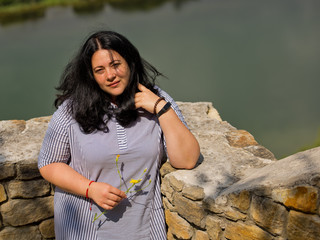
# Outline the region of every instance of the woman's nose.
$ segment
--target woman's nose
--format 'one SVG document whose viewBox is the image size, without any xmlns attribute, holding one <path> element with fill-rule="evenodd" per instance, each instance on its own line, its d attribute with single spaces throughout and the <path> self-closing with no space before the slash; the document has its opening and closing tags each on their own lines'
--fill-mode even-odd
<svg viewBox="0 0 320 240">
<path fill-rule="evenodd" d="M 107 81 L 113 81 L 115 79 L 116 75 L 116 73 L 114 69 L 109 69 L 105 72 L 107 73 L 106 76 Z"/>
</svg>

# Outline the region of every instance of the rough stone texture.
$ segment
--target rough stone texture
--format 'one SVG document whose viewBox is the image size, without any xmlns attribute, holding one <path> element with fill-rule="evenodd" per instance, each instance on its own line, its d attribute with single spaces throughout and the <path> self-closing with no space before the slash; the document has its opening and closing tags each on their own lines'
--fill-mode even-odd
<svg viewBox="0 0 320 240">
<path fill-rule="evenodd" d="M 253 196 L 252 203 L 250 210 L 251 215 L 253 219 L 257 224 L 263 228 L 268 230 L 271 233 L 275 235 L 281 235 L 283 231 L 285 228 L 288 216 L 288 212 L 286 211 L 285 207 L 279 204 L 274 203 L 271 199 L 267 198 Z"/>
<path fill-rule="evenodd" d="M 182 195 L 192 200 L 201 200 L 203 199 L 205 195 L 204 194 L 203 188 L 192 186 L 185 186 L 182 191 Z"/>
<path fill-rule="evenodd" d="M 240 220 L 245 220 L 247 217 L 247 215 L 242 213 L 243 212 L 238 211 L 236 207 L 232 205 L 230 205 L 230 201 L 227 196 L 220 196 L 215 199 L 209 198 L 206 199 L 205 204 L 205 208 L 210 211 L 221 216 L 223 216 L 228 219 L 235 221 Z"/>
<path fill-rule="evenodd" d="M 26 227 L 20 227 L 18 228 L 8 227 L 0 231 L 0 240 L 16 240 L 14 239 L 21 240 L 40 240 L 42 239 L 41 235 L 37 226 L 28 226 Z"/>
<path fill-rule="evenodd" d="M 272 236 L 255 225 L 249 225 L 239 222 L 231 222 L 227 225 L 224 236 L 228 239 L 241 240 L 270 240 L 274 238 Z"/>
<path fill-rule="evenodd" d="M 245 190 L 252 190 L 259 191 L 259 194 L 271 196 L 273 189 L 287 188 L 291 188 L 302 185 L 311 185 L 315 178 L 320 176 L 320 146 L 303 152 L 298 153 L 277 161 L 274 161 L 270 164 L 258 169 L 246 169 L 243 177 L 237 182 L 225 190 L 224 194 L 231 192 Z"/>
<path fill-rule="evenodd" d="M 162 177 L 163 177 L 169 173 L 176 171 L 176 169 L 171 166 L 171 165 L 167 162 L 163 164 L 160 170 L 160 173 Z"/>
<path fill-rule="evenodd" d="M 5 161 L 4 155 L 1 154 L 1 150 L 0 151 L 0 180 L 1 180 L 13 177 L 15 176 L 15 167 L 13 163 L 6 163 L 2 161 Z M 1 148 L 2 149 L 1 145 L 0 146 L 0 150 Z M 1 140 L 1 136 L 0 134 L 0 138 Z"/>
<path fill-rule="evenodd" d="M 54 220 L 52 217 L 51 219 L 45 220 L 39 225 L 39 229 L 41 233 L 42 236 L 46 238 L 53 238 L 55 237 L 54 228 Z"/>
<path fill-rule="evenodd" d="M 0 184 L 0 203 L 5 201 L 6 199 L 7 201 L 7 196 L 4 188 L 2 184 Z"/>
<path fill-rule="evenodd" d="M 166 195 L 166 199 L 171 203 L 173 202 L 173 196 L 174 190 L 170 185 L 168 181 L 167 181 L 161 184 L 161 190 L 162 194 L 165 194 Z"/>
<path fill-rule="evenodd" d="M 174 240 L 175 238 L 173 234 L 172 235 L 171 230 L 170 228 L 167 232 L 167 240 Z"/>
<path fill-rule="evenodd" d="M 181 192 L 184 186 L 184 182 L 176 179 L 174 176 L 170 175 L 168 176 L 169 180 L 168 178 L 171 187 L 176 191 L 179 192 Z"/>
<path fill-rule="evenodd" d="M 174 212 L 170 212 L 169 210 L 166 210 L 165 214 L 166 218 L 166 222 L 171 226 L 171 234 L 172 234 L 179 239 L 191 239 L 193 235 L 193 229 L 189 223 L 184 219 Z"/>
<path fill-rule="evenodd" d="M 253 145 L 258 145 L 258 144 L 252 135 L 248 132 L 244 130 L 234 130 L 229 132 L 228 132 L 226 136 L 228 141 L 229 141 L 230 146 L 236 147 L 240 147 L 241 148 Z"/>
<path fill-rule="evenodd" d="M 180 194 L 176 193 L 174 197 L 174 204 L 175 208 L 180 215 L 189 221 L 189 222 L 194 224 L 199 227 L 204 227 L 205 223 L 204 219 L 205 217 L 205 213 L 201 202 L 192 201 L 192 200 L 185 198 Z"/>
<path fill-rule="evenodd" d="M 175 211 L 175 209 L 173 205 L 171 204 L 167 198 L 163 198 L 163 204 L 166 210 L 167 209 L 171 211 Z"/>
<path fill-rule="evenodd" d="M 294 211 L 290 211 L 289 217 L 288 230 L 287 228 L 288 235 L 288 239 L 291 240 L 299 240 L 303 239 L 314 240 L 319 240 L 320 238 L 320 218 L 318 215 L 314 215 L 302 213 Z"/>
<path fill-rule="evenodd" d="M 48 195 L 49 194 L 51 190 L 50 185 L 48 182 L 43 179 L 40 180 L 24 181 L 15 180 L 10 182 L 9 183 L 7 187 L 9 197 L 13 199 L 14 198 L 33 198 L 41 196 Z"/>
<path fill-rule="evenodd" d="M 23 180 L 27 180 L 37 178 L 41 176 L 38 169 L 37 163 L 36 161 L 32 161 L 30 162 L 25 162 L 22 164 L 18 164 L 17 167 L 17 179 Z"/>
<path fill-rule="evenodd" d="M 240 212 L 235 210 L 231 207 L 228 207 L 223 210 L 223 216 L 224 216 L 228 219 L 235 221 L 241 220 L 245 220 L 247 217 L 248 216 Z"/>
<path fill-rule="evenodd" d="M 27 121 L 21 120 L 16 120 L 0 121 L 0 138 L 2 141 L 0 154 L 4 157 L 0 158 L 0 162 L 13 163 L 22 162 L 26 164 L 30 162 L 35 164 L 39 153 L 39 151 L 50 117 L 43 117 L 41 118 L 37 118 L 31 119 Z"/>
<path fill-rule="evenodd" d="M 43 198 L 25 199 L 16 199 L 9 201 L 1 206 L 0 209 L 3 218 L 3 222 L 5 225 L 16 226 L 21 226 L 40 221 L 48 218 L 53 216 L 53 197 L 52 196 Z"/>
<path fill-rule="evenodd" d="M 275 200 L 280 202 L 284 204 L 286 207 L 291 208 L 305 212 L 316 213 L 317 209 L 318 201 L 318 189 L 314 187 L 308 186 L 298 186 L 288 189 L 276 189 L 272 192 L 272 196 Z"/>
<path fill-rule="evenodd" d="M 209 240 L 208 234 L 206 232 L 198 230 L 196 230 L 195 235 L 194 240 Z"/>
<path fill-rule="evenodd" d="M 206 219 L 206 227 L 207 233 L 211 240 L 212 239 L 219 239 L 219 237 L 222 233 L 221 225 L 220 220 L 215 217 L 211 216 L 208 216 Z"/>
<path fill-rule="evenodd" d="M 320 169 L 320 147 L 299 153 L 277 161 L 273 154 L 257 142 L 251 134 L 244 130 L 238 130 L 222 119 L 210 103 L 203 102 L 195 103 L 186 103 L 178 102 L 179 106 L 184 115 L 190 129 L 199 141 L 202 154 L 196 167 L 191 170 L 176 170 L 169 163 L 165 163 L 160 170 L 162 181 L 161 189 L 168 227 L 167 239 L 171 240 L 175 239 L 206 240 L 222 240 L 231 239 L 235 240 L 268 239 L 280 240 L 301 239 L 320 239 L 319 209 Z M 53 188 L 42 179 L 37 168 L 37 158 L 50 116 L 23 121 L 18 120 L 0 121 L 0 239 L 46 239 L 53 238 Z"/>
<path fill-rule="evenodd" d="M 247 191 L 242 191 L 238 193 L 234 192 L 229 194 L 228 197 L 229 204 L 243 213 L 246 213 L 250 206 L 250 202 L 251 196 L 249 192 Z"/>
</svg>

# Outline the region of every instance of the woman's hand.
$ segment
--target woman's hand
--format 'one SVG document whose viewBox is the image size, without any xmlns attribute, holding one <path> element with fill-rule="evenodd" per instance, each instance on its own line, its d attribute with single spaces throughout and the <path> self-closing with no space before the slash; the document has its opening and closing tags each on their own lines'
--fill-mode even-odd
<svg viewBox="0 0 320 240">
<path fill-rule="evenodd" d="M 154 108 L 156 101 L 160 98 L 150 90 L 141 84 L 139 82 L 138 88 L 141 92 L 136 93 L 135 96 L 135 104 L 136 108 L 142 108 L 149 112 L 153 114 L 154 112 Z"/>
<path fill-rule="evenodd" d="M 90 187 L 88 191 L 88 197 L 90 198 L 101 207 L 106 210 L 110 210 L 117 206 L 125 197 L 126 199 L 126 194 L 122 191 L 114 187 L 109 184 L 101 182 L 93 182 L 90 186 Z"/>
</svg>

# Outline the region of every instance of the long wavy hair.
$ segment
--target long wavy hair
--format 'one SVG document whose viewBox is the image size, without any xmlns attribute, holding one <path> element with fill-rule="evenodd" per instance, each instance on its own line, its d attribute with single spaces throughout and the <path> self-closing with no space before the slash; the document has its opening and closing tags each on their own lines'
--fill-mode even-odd
<svg viewBox="0 0 320 240">
<path fill-rule="evenodd" d="M 150 64 L 141 58 L 138 51 L 129 40 L 120 34 L 112 31 L 100 31 L 91 35 L 85 42 L 78 53 L 67 65 L 61 77 L 59 86 L 56 89 L 60 92 L 57 97 L 54 103 L 57 108 L 60 105 L 66 100 L 70 101 L 71 109 L 73 117 L 79 124 L 83 132 L 88 134 L 98 130 L 108 132 L 107 122 L 114 116 L 119 123 L 124 127 L 136 120 L 138 116 L 138 112 L 135 107 L 134 96 L 138 91 L 138 83 L 140 83 L 152 91 L 157 94 L 157 90 L 154 88 L 156 76 L 163 75 Z M 116 98 L 116 108 L 111 106 L 111 96 L 107 93 L 101 90 L 95 79 L 92 71 L 91 60 L 94 53 L 100 49 L 113 50 L 120 54 L 126 61 L 130 69 L 130 76 L 128 84 L 123 93 Z"/>
</svg>

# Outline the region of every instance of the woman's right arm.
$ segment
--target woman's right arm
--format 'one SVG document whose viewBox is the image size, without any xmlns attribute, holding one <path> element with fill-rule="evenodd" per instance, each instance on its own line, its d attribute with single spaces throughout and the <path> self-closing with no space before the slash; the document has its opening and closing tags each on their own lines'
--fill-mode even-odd
<svg viewBox="0 0 320 240">
<path fill-rule="evenodd" d="M 57 163 L 52 163 L 41 168 L 40 167 L 40 172 L 43 177 L 44 178 L 56 186 L 67 192 L 79 195 L 85 197 L 86 195 L 86 190 L 89 184 L 90 180 L 86 178 L 73 169 L 68 165 L 65 163 L 59 162 L 55 162 Z"/>
<path fill-rule="evenodd" d="M 73 169 L 65 163 L 56 162 L 58 163 L 53 163 L 40 168 L 40 172 L 43 178 L 67 192 L 75 194 L 81 196 L 86 197 L 86 193 L 87 189 L 88 189 L 88 196 L 101 207 L 105 209 L 109 210 L 113 208 L 118 205 L 121 200 L 126 197 L 125 193 L 114 187 L 106 183 L 100 182 L 94 182 L 90 185 L 89 190 L 88 187 L 90 182 L 90 180 L 86 178 Z"/>
</svg>

